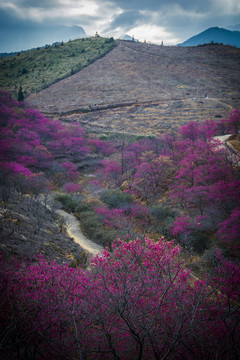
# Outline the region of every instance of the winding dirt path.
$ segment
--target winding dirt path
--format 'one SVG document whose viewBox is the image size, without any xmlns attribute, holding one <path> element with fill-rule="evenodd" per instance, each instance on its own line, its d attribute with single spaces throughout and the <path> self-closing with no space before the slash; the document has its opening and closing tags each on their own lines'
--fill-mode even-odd
<svg viewBox="0 0 240 360">
<path fill-rule="evenodd" d="M 77 219 L 74 215 L 70 214 L 63 210 L 54 208 L 53 204 L 53 200 L 54 192 L 51 193 L 51 194 L 44 198 L 44 196 L 40 196 L 39 200 L 42 204 L 43 205 L 51 211 L 53 211 L 63 219 L 67 229 L 66 231 L 68 235 L 69 236 L 74 239 L 74 240 L 81 248 L 89 253 L 89 254 L 94 256 L 100 254 L 104 249 L 103 247 L 97 244 L 89 239 L 83 234 L 81 230 L 79 221 Z"/>
<path fill-rule="evenodd" d="M 80 228 L 79 223 L 75 216 L 68 213 L 63 210 L 55 210 L 56 213 L 63 218 L 64 221 L 67 226 L 67 234 L 74 239 L 75 242 L 80 245 L 82 249 L 83 249 L 92 255 L 97 255 L 101 253 L 104 249 L 104 248 L 85 237 Z"/>
</svg>

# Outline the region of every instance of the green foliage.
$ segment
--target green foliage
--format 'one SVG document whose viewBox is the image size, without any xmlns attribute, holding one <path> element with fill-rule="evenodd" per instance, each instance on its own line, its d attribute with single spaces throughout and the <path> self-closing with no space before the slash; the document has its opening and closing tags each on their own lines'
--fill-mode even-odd
<svg viewBox="0 0 240 360">
<path fill-rule="evenodd" d="M 75 213 L 76 215 L 79 219 L 81 223 L 82 228 L 85 234 L 99 244 L 103 245 L 104 246 L 111 245 L 112 241 L 114 241 L 114 240 L 116 236 L 116 231 L 114 230 L 105 228 L 102 221 L 100 217 L 94 210 L 92 205 L 83 203 L 79 203 L 76 208 L 76 212 Z M 121 231 L 119 235 L 122 235 Z"/>
<path fill-rule="evenodd" d="M 38 91 L 66 77 L 79 71 L 97 59 L 103 56 L 115 46 L 115 42 L 104 38 L 99 37 L 97 38 L 93 38 L 79 39 L 65 43 L 57 44 L 41 48 L 35 49 L 8 57 L 4 57 L 0 58 L 0 69 L 1 67 L 0 78 L 1 88 L 11 93 L 15 97 L 17 98 L 15 87 L 20 82 L 28 95 L 35 90 L 35 86 Z M 45 82 L 42 81 L 43 78 Z"/>
<path fill-rule="evenodd" d="M 69 195 L 61 194 L 55 197 L 55 199 L 61 202 L 65 211 L 74 213 L 79 220 L 83 231 L 87 236 L 99 244 L 104 246 L 111 245 L 112 241 L 115 239 L 116 235 L 115 230 L 105 228 L 101 219 L 99 215 L 95 212 L 93 203 L 89 204 L 82 201 L 78 201 Z M 123 232 L 119 232 L 119 236 L 126 235 L 124 231 Z"/>
<path fill-rule="evenodd" d="M 89 211 L 93 211 L 93 205 L 91 204 L 86 203 L 82 202 L 78 202 L 75 208 L 76 213 L 81 213 Z"/>
<path fill-rule="evenodd" d="M 81 223 L 86 233 L 90 236 L 91 236 L 94 234 L 97 229 L 101 228 L 102 224 L 99 216 L 97 215 L 99 214 L 94 213 L 93 210 L 91 211 L 87 211 L 81 212 L 81 214 L 79 216 L 81 220 Z"/>
<path fill-rule="evenodd" d="M 157 204 L 159 205 L 155 205 L 150 208 L 150 213 L 159 220 L 164 220 L 168 218 L 173 218 L 174 216 L 174 214 L 172 210 L 168 207 L 162 204 Z"/>
<path fill-rule="evenodd" d="M 129 203 L 133 201 L 132 197 L 130 194 L 126 193 L 124 193 L 120 190 L 106 190 L 101 194 L 100 198 L 110 209 L 117 208 L 121 208 L 126 207 Z"/>
<path fill-rule="evenodd" d="M 208 233 L 198 230 L 194 230 L 191 235 L 188 241 L 188 246 L 189 246 L 196 252 L 200 254 L 201 254 L 207 249 L 208 249 L 210 242 L 210 238 Z"/>
<path fill-rule="evenodd" d="M 75 211 L 76 203 L 70 195 L 61 194 L 56 196 L 55 199 L 59 201 L 63 204 L 64 208 L 67 212 L 73 212 Z"/>
<path fill-rule="evenodd" d="M 24 96 L 22 88 L 22 86 L 20 86 L 18 93 L 17 99 L 19 100 L 17 101 L 23 101 L 24 100 Z"/>
<path fill-rule="evenodd" d="M 108 136 L 105 134 L 101 135 L 99 137 L 100 140 L 104 141 L 108 140 Z"/>
<path fill-rule="evenodd" d="M 108 40 L 107 38 L 105 42 L 108 43 L 113 43 L 114 42 L 114 38 L 112 37 L 111 36 Z"/>
<path fill-rule="evenodd" d="M 175 217 L 175 214 L 173 210 L 169 207 L 163 204 L 157 204 L 150 207 L 149 206 L 150 213 L 153 217 L 152 221 L 152 225 L 154 226 L 155 231 L 156 231 L 167 239 L 171 240 L 172 238 L 171 232 L 169 229 Z"/>
</svg>

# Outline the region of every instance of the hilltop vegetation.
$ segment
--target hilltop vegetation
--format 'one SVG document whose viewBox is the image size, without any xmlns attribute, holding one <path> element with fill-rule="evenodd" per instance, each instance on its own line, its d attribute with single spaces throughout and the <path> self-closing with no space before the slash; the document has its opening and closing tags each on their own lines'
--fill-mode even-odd
<svg viewBox="0 0 240 360">
<path fill-rule="evenodd" d="M 10 92 L 15 98 L 21 85 L 25 96 L 29 94 L 43 89 L 54 83 L 79 71 L 97 59 L 103 56 L 114 47 L 114 42 L 112 38 L 109 39 L 98 37 L 92 38 L 84 38 L 66 42 L 67 43 L 57 43 L 53 45 L 35 49 L 9 57 L 0 58 L 0 66 L 1 70 L 0 75 L 1 88 Z"/>
</svg>

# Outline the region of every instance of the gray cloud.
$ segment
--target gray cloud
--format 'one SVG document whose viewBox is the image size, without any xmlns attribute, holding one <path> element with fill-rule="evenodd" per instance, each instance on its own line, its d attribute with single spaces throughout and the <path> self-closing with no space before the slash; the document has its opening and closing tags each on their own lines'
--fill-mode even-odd
<svg viewBox="0 0 240 360">
<path fill-rule="evenodd" d="M 57 21 L 52 21 L 46 20 L 40 23 L 31 20 L 18 18 L 13 15 L 12 13 L 7 10 L 0 10 L 0 35 L 1 39 L 0 44 L 0 52 L 12 52 L 24 50 L 47 44 L 51 44 L 57 41 L 68 41 L 71 37 L 71 39 L 82 36 L 81 30 L 76 26 L 65 26 L 61 24 Z M 87 19 L 85 19 L 85 20 L 87 24 Z"/>
<path fill-rule="evenodd" d="M 207 8 L 211 8 L 212 4 L 213 1 L 205 0 L 198 1 L 190 0 L 159 0 L 161 1 L 155 0 L 135 0 L 131 1 L 127 0 L 112 0 L 111 2 L 120 7 L 126 10 L 142 10 L 159 11 L 157 10 L 164 8 L 162 7 L 168 6 L 177 5 L 185 9 L 191 9 L 196 11 L 200 11 Z"/>
<path fill-rule="evenodd" d="M 240 5 L 239 0 L 150 0 L 39 0 L 0 0 L 0 29 L 4 39 L 0 46 L 0 51 L 6 51 L 10 44 L 14 47 L 14 36 L 20 39 L 17 43 L 24 48 L 29 48 L 28 37 L 32 38 L 31 47 L 34 40 L 35 33 L 35 47 L 43 35 L 40 43 L 51 42 L 51 32 L 47 35 L 50 26 L 71 25 L 81 25 L 89 35 L 93 35 L 97 30 L 101 35 L 117 37 L 125 33 L 134 34 L 136 38 L 141 38 L 142 33 L 149 40 L 156 42 L 163 40 L 170 43 L 180 42 L 212 26 L 224 27 L 224 26 L 240 24 Z"/>
<path fill-rule="evenodd" d="M 137 10 L 129 10 L 125 11 L 119 15 L 117 15 L 106 30 L 107 31 L 113 30 L 120 27 L 124 30 L 126 30 L 130 29 L 140 22 L 140 23 L 144 23 L 146 20 L 145 16 L 142 14 Z"/>
</svg>

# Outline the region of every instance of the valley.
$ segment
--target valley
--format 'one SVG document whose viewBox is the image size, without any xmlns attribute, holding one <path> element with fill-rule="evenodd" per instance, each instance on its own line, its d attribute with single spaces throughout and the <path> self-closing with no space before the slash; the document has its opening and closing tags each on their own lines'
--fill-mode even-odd
<svg viewBox="0 0 240 360">
<path fill-rule="evenodd" d="M 33 80 L 13 72 L 8 89 L 0 90 L 0 276 L 0 321 L 1 359 L 70 359 L 117 359 L 121 360 L 176 359 L 239 359 L 240 337 L 239 307 L 240 249 L 239 243 L 240 223 L 240 196 L 239 147 L 240 117 L 240 49 L 218 45 L 188 48 L 158 46 L 142 43 L 117 41 L 102 39 L 99 44 L 114 46 L 103 58 L 89 58 L 88 65 L 70 76 L 71 62 L 64 63 L 65 78 L 60 81 L 55 72 L 53 85 L 50 72 L 48 87 L 44 86 L 35 91 Z M 20 79 L 26 79 L 25 101 L 16 101 L 16 85 Z M 66 50 L 62 43 L 58 55 Z M 62 65 L 54 65 L 62 72 Z M 12 90 L 12 96 L 3 90 Z M 96 46 L 94 37 L 90 43 Z"/>
</svg>

